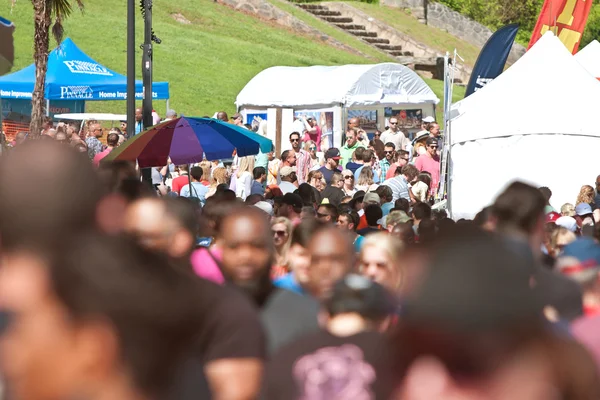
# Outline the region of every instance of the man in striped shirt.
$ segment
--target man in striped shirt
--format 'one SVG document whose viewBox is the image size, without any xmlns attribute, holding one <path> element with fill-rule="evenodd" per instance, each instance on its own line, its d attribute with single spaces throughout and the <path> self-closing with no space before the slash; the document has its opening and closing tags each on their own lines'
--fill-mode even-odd
<svg viewBox="0 0 600 400">
<path fill-rule="evenodd" d="M 310 154 L 306 151 L 301 148 L 301 144 L 300 133 L 296 132 L 292 132 L 289 137 L 292 148 L 296 155 L 296 164 L 298 184 L 306 182 L 310 166 Z"/>
<path fill-rule="evenodd" d="M 392 201 L 394 202 L 400 198 L 404 198 L 411 201 L 410 190 L 410 184 L 415 180 L 419 173 L 419 170 L 415 166 L 411 164 L 407 164 L 399 170 L 396 170 L 396 176 L 393 178 L 387 180 L 382 184 L 392 188 L 393 197 Z"/>
</svg>

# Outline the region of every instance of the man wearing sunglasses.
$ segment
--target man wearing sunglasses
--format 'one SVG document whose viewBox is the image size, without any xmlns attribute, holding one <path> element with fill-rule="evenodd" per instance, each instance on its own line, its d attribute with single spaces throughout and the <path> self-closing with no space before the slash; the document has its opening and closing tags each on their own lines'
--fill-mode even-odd
<svg viewBox="0 0 600 400">
<path fill-rule="evenodd" d="M 296 170 L 298 181 L 298 186 L 306 181 L 306 179 L 310 165 L 310 155 L 308 152 L 301 148 L 301 140 L 300 133 L 296 132 L 292 132 L 289 137 L 290 143 L 294 152 L 296 156 Z"/>
<path fill-rule="evenodd" d="M 381 141 L 385 144 L 390 142 L 395 145 L 395 149 L 400 150 L 406 150 L 408 145 L 410 144 L 410 141 L 402 131 L 400 130 L 398 120 L 396 117 L 391 117 L 389 121 L 389 129 L 384 132 L 381 136 Z"/>
<path fill-rule="evenodd" d="M 381 172 L 382 177 L 386 176 L 389 169 L 394 161 L 395 149 L 395 144 L 391 142 L 387 142 L 384 146 L 385 158 L 379 161 Z"/>
<path fill-rule="evenodd" d="M 431 173 L 431 178 L 430 195 L 433 196 L 436 194 L 440 179 L 440 160 L 437 152 L 438 148 L 438 139 L 434 137 L 429 137 L 426 141 L 426 153 L 416 159 L 415 165 L 420 172 L 425 171 Z"/>
</svg>

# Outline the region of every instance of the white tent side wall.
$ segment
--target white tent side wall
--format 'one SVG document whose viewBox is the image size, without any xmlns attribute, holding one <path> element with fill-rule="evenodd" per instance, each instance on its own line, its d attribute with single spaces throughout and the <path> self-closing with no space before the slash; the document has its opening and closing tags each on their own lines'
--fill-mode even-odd
<svg viewBox="0 0 600 400">
<path fill-rule="evenodd" d="M 600 79 L 600 42 L 595 40 L 590 43 L 583 49 L 578 52 L 574 57 L 594 78 Z"/>
<path fill-rule="evenodd" d="M 470 219 L 483 208 L 492 204 L 497 195 L 510 183 L 516 180 L 520 180 L 538 187 L 543 186 L 549 187 L 553 193 L 551 204 L 558 210 L 565 202 L 574 203 L 582 185 L 590 184 L 600 172 L 600 157 L 595 157 L 592 149 L 600 149 L 600 137 L 561 135 L 552 134 L 548 135 L 522 135 L 499 138 L 483 139 L 452 145 L 452 159 L 451 194 L 448 196 L 453 219 L 465 218 Z M 587 157 L 585 149 L 590 149 Z"/>
</svg>

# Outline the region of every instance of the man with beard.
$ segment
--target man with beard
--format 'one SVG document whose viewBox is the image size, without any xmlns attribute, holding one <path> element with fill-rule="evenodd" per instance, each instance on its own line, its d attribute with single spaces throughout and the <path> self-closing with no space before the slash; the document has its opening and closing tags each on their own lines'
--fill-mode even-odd
<svg viewBox="0 0 600 400">
<path fill-rule="evenodd" d="M 221 223 L 220 236 L 223 254 L 222 261 L 222 266 L 224 274 L 229 283 L 239 288 L 253 301 L 260 310 L 261 318 L 267 337 L 267 352 L 271 353 L 292 340 L 304 334 L 318 330 L 317 316 L 319 305 L 314 299 L 288 291 L 277 288 L 270 281 L 270 271 L 274 254 L 273 242 L 270 234 L 270 225 L 264 213 L 255 207 L 242 207 L 228 214 Z"/>
</svg>

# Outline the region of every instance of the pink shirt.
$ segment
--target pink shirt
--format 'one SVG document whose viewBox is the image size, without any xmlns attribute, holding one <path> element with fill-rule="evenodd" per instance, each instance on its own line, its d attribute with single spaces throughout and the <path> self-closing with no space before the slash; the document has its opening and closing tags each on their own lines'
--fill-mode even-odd
<svg viewBox="0 0 600 400">
<path fill-rule="evenodd" d="M 108 147 L 107 149 L 101 152 L 96 154 L 93 159 L 93 162 L 94 166 L 98 167 L 100 162 L 104 158 L 111 152 L 113 148 L 112 147 Z"/>
<path fill-rule="evenodd" d="M 220 261 L 222 257 L 221 251 L 217 249 L 210 250 L 211 254 L 209 254 L 209 249 L 201 248 L 194 251 L 191 256 L 191 262 L 194 272 L 200 277 L 214 282 L 218 284 L 224 284 L 225 279 L 219 267 L 215 261 L 215 259 Z"/>
<path fill-rule="evenodd" d="M 430 173 L 432 177 L 432 181 L 429 193 L 434 196 L 436 192 L 439 185 L 440 177 L 440 164 L 438 156 L 435 156 L 435 158 L 430 157 L 428 154 L 423 154 L 416 158 L 415 164 L 416 168 L 420 171 L 425 171 Z"/>
</svg>

